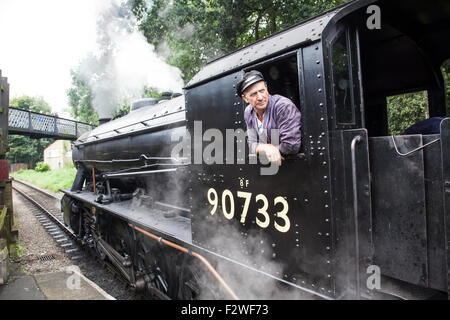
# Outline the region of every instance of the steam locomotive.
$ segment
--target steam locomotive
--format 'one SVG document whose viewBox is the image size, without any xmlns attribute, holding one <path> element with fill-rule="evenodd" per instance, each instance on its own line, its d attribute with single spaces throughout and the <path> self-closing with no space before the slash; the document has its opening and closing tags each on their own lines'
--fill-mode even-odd
<svg viewBox="0 0 450 320">
<path fill-rule="evenodd" d="M 188 83 L 181 95 L 162 100 L 148 99 L 135 103 L 129 114 L 103 124 L 79 138 L 74 144 L 73 159 L 78 169 L 72 188 L 63 190 L 62 208 L 66 224 L 102 258 L 115 265 L 134 288 L 162 299 L 299 298 L 350 299 L 411 298 L 448 298 L 450 281 L 450 118 L 442 121 L 440 134 L 388 136 L 387 97 L 422 90 L 427 90 L 429 117 L 446 115 L 445 84 L 440 67 L 450 54 L 450 6 L 447 0 L 404 0 L 386 1 L 362 0 L 351 2 L 289 28 L 209 63 Z M 244 101 L 236 93 L 236 85 L 247 70 L 258 70 L 265 76 L 270 93 L 289 97 L 301 111 L 302 145 L 299 154 L 287 156 L 273 174 L 265 174 L 272 164 L 249 153 L 245 138 Z"/>
</svg>

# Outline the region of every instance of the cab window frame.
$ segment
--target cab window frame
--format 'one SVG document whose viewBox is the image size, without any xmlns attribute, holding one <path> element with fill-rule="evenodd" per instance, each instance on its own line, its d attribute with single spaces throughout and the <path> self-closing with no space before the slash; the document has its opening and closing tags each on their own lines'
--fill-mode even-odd
<svg viewBox="0 0 450 320">
<path fill-rule="evenodd" d="M 335 129 L 352 129 L 364 127 L 364 114 L 361 71 L 359 37 L 359 33 L 356 28 L 346 27 L 341 27 L 336 33 L 336 35 L 329 44 L 329 52 L 330 54 L 329 63 L 331 74 L 330 78 L 331 92 L 331 100 L 333 119 L 333 125 Z M 344 105 L 337 101 L 337 96 L 336 87 L 346 84 L 343 82 L 339 83 L 336 70 L 337 63 L 335 61 L 338 59 L 336 57 L 335 46 L 340 42 L 345 45 L 345 55 L 346 70 L 344 71 L 347 77 L 345 78 L 347 87 L 348 104 Z M 343 114 L 348 116 L 342 119 Z"/>
<path fill-rule="evenodd" d="M 268 87 L 269 94 L 273 95 L 275 94 L 279 94 L 292 100 L 295 105 L 300 112 L 303 115 L 305 103 L 305 98 L 304 77 L 302 48 L 298 48 L 296 49 L 257 63 L 242 69 L 242 72 L 247 72 L 253 70 L 259 70 L 263 75 Z M 290 77 L 296 81 L 290 86 L 291 91 L 295 91 L 295 98 L 294 98 L 285 92 L 281 92 L 275 89 L 274 86 L 275 80 L 271 78 L 269 74 L 272 66 L 285 63 L 288 64 L 290 59 L 295 59 L 296 64 L 295 73 L 295 77 Z M 301 123 L 302 143 L 299 152 L 295 155 L 289 155 L 288 158 L 304 158 L 304 130 L 306 125 L 304 122 L 304 118 L 302 115 L 301 119 Z M 243 106 L 245 107 L 245 101 L 242 99 Z M 294 71 L 293 67 L 291 71 Z"/>
</svg>

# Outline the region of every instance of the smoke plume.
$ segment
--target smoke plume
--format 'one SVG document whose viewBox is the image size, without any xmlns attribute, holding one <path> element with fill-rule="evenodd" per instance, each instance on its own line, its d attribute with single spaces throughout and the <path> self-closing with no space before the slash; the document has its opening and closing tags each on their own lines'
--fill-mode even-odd
<svg viewBox="0 0 450 320">
<path fill-rule="evenodd" d="M 93 104 L 100 118 L 110 118 L 115 112 L 118 105 L 128 103 L 135 99 L 140 98 L 144 85 L 162 91 L 181 92 L 184 83 L 179 69 L 169 65 L 158 56 L 153 45 L 149 44 L 143 34 L 137 29 L 137 25 L 131 12 L 121 0 L 115 1 L 103 1 L 99 9 L 99 18 L 97 22 L 97 48 L 81 61 L 79 69 L 84 81 L 88 83 L 93 93 Z"/>
</svg>

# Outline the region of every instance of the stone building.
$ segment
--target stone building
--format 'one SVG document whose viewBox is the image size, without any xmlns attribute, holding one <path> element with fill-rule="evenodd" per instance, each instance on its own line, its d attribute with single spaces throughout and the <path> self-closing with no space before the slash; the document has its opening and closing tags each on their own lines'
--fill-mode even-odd
<svg viewBox="0 0 450 320">
<path fill-rule="evenodd" d="M 46 163 L 50 166 L 51 170 L 64 167 L 64 166 L 72 164 L 72 152 L 71 145 L 70 141 L 66 140 L 57 140 L 50 144 L 44 151 L 44 163 Z"/>
</svg>

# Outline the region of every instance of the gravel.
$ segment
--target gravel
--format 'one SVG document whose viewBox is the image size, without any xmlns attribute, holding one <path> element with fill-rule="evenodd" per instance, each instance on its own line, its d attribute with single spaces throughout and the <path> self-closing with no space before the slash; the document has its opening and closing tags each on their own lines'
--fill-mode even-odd
<svg viewBox="0 0 450 320">
<path fill-rule="evenodd" d="M 23 253 L 17 260 L 13 261 L 13 273 L 10 278 L 13 278 L 23 273 L 34 275 L 41 273 L 57 272 L 66 271 L 68 267 L 76 265 L 87 278 L 94 282 L 109 294 L 119 300 L 138 300 L 142 299 L 141 295 L 134 293 L 129 287 L 107 270 L 102 267 L 87 250 L 82 250 L 82 258 L 78 260 L 72 260 L 70 255 L 65 252 L 47 232 L 37 219 L 33 213 L 36 209 L 25 199 L 15 191 L 13 194 L 14 218 L 19 228 L 19 240 L 20 246 L 24 249 Z"/>
<path fill-rule="evenodd" d="M 70 258 L 47 232 L 31 211 L 31 206 L 26 204 L 24 198 L 15 192 L 13 193 L 14 218 L 19 227 L 19 240 L 20 246 L 24 248 L 24 252 L 16 262 L 20 263 L 29 274 L 43 273 L 65 271 L 67 267 L 74 265 L 74 262 Z M 51 255 L 55 258 L 41 261 L 40 258 Z"/>
</svg>

